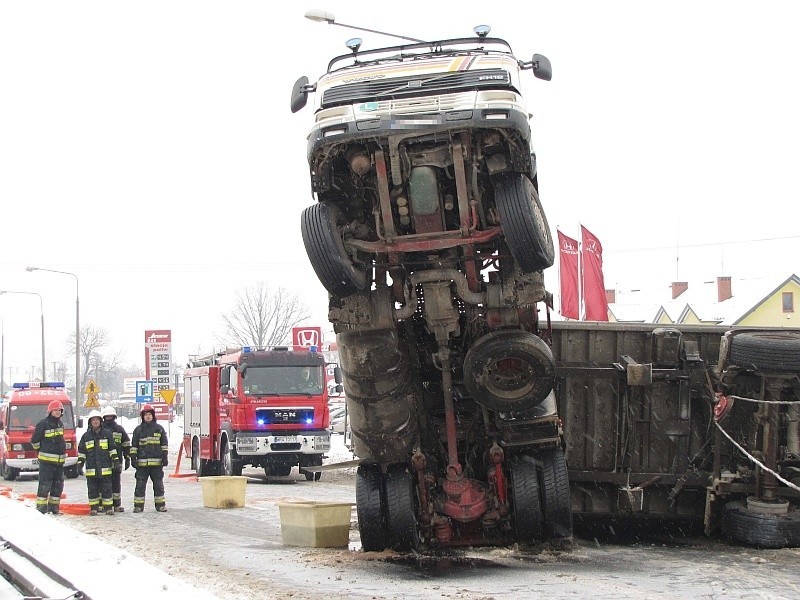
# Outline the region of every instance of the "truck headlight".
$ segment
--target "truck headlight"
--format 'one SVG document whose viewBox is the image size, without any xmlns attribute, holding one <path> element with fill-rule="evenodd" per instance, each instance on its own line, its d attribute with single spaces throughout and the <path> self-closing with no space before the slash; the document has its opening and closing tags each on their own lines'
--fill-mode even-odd
<svg viewBox="0 0 800 600">
<path fill-rule="evenodd" d="M 23 446 L 24 445 L 16 443 L 18 444 L 13 444 L 12 449 L 14 451 L 21 451 L 23 450 Z"/>
</svg>

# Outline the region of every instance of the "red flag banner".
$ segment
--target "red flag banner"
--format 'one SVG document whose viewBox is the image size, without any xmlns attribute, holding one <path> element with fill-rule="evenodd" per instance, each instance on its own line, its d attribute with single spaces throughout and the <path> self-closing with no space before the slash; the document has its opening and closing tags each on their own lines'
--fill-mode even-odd
<svg viewBox="0 0 800 600">
<path fill-rule="evenodd" d="M 563 317 L 578 320 L 579 316 L 578 283 L 578 242 L 557 230 L 560 258 L 559 269 L 561 309 L 560 313 Z"/>
<path fill-rule="evenodd" d="M 608 321 L 608 307 L 605 292 L 604 278 L 602 271 L 602 246 L 597 238 L 585 227 L 581 226 L 582 238 L 583 293 L 585 312 L 585 321 Z"/>
</svg>

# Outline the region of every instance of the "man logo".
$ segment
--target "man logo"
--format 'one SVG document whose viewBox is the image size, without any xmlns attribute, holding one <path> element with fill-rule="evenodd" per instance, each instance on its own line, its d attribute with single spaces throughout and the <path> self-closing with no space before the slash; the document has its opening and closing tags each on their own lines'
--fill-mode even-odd
<svg viewBox="0 0 800 600">
<path fill-rule="evenodd" d="M 297 345 L 305 347 L 315 346 L 319 347 L 319 332 L 314 329 L 301 329 L 296 332 Z"/>
</svg>

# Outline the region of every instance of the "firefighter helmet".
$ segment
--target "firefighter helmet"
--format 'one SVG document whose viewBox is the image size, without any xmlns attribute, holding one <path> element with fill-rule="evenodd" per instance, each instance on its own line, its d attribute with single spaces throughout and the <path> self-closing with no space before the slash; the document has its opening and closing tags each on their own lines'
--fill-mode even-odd
<svg viewBox="0 0 800 600">
<path fill-rule="evenodd" d="M 156 417 L 155 410 L 151 404 L 144 404 L 141 409 L 140 412 L 140 417 L 143 418 L 145 413 L 149 411 L 152 415 L 154 420 Z"/>
<path fill-rule="evenodd" d="M 48 405 L 47 407 L 47 411 L 48 415 L 53 411 L 55 410 L 59 410 L 63 411 L 63 405 L 60 401 L 56 400 L 52 400 Z"/>
<path fill-rule="evenodd" d="M 87 418 L 87 422 L 91 425 L 91 422 L 93 418 L 98 418 L 102 424 L 102 417 L 101 412 L 95 409 L 90 412 Z"/>
<path fill-rule="evenodd" d="M 104 418 L 108 416 L 111 416 L 115 418 L 117 417 L 117 415 L 116 411 L 113 406 L 108 405 L 102 409 L 101 414 Z"/>
</svg>

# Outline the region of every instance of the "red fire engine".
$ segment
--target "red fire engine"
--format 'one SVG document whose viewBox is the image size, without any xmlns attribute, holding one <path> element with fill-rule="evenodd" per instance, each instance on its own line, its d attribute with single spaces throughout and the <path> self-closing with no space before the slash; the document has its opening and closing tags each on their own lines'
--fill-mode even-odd
<svg viewBox="0 0 800 600">
<path fill-rule="evenodd" d="M 77 456 L 77 444 L 73 406 L 62 382 L 30 382 L 28 383 L 15 383 L 7 401 L 0 404 L 0 473 L 5 480 L 13 480 L 23 471 L 38 471 L 38 453 L 31 447 L 31 438 L 37 423 L 47 416 L 47 405 L 54 400 L 60 401 L 64 409 L 62 416 L 67 455 L 64 474 L 69 478 L 78 477 Z"/>
<path fill-rule="evenodd" d="M 184 375 L 184 447 L 198 476 L 215 475 L 240 475 L 245 465 L 263 467 L 267 476 L 288 476 L 295 465 L 299 466 L 307 480 L 319 480 L 321 474 L 307 471 L 303 467 L 321 466 L 325 452 L 330 450 L 328 395 L 325 376 L 326 363 L 323 354 L 313 347 L 291 350 L 287 347 L 231 349 L 191 361 Z M 337 383 L 342 381 L 339 368 L 335 367 Z"/>
</svg>

